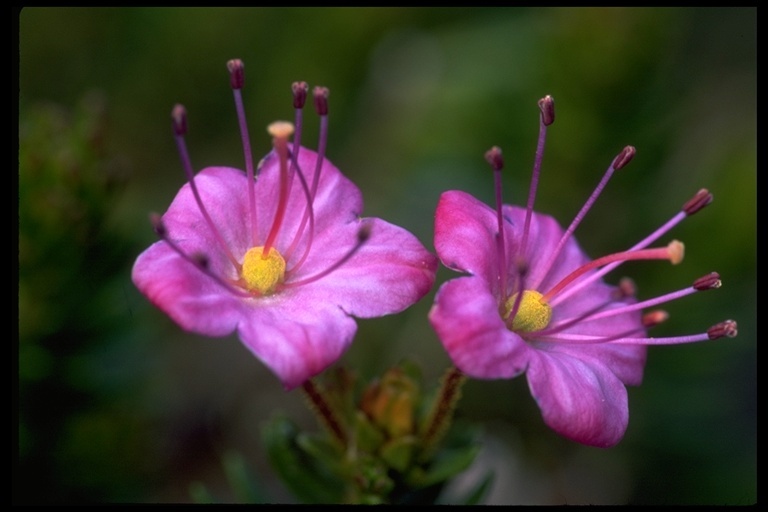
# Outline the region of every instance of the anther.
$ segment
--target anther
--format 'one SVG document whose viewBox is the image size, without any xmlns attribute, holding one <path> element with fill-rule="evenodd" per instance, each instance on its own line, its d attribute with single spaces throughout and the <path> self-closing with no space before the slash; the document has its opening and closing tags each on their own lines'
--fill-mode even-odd
<svg viewBox="0 0 768 512">
<path fill-rule="evenodd" d="M 713 199 L 713 195 L 706 189 L 701 189 L 687 202 L 683 205 L 682 209 L 688 216 L 692 215 L 705 207 L 711 203 Z"/>
<path fill-rule="evenodd" d="M 636 148 L 632 146 L 626 146 L 615 158 L 612 165 L 614 169 L 618 170 L 624 167 L 632 160 L 636 153 Z"/>
<path fill-rule="evenodd" d="M 318 115 L 321 116 L 326 116 L 328 113 L 328 105 L 329 89 L 325 87 L 316 86 L 313 90 L 314 105 Z"/>
<path fill-rule="evenodd" d="M 662 323 L 668 319 L 669 315 L 666 311 L 662 310 L 657 310 L 646 313 L 642 317 L 642 322 L 643 326 L 647 328 L 651 328 L 656 326 Z"/>
<path fill-rule="evenodd" d="M 710 327 L 707 331 L 708 339 L 712 340 L 724 337 L 732 338 L 736 336 L 738 332 L 737 327 L 737 323 L 732 320 L 727 320 Z"/>
<path fill-rule="evenodd" d="M 298 109 L 302 109 L 305 104 L 309 85 L 303 81 L 300 82 L 294 82 L 291 87 L 294 99 L 293 100 L 293 104 L 294 108 Z"/>
<path fill-rule="evenodd" d="M 524 278 L 528 274 L 530 267 L 527 260 L 521 255 L 517 255 L 514 262 L 517 273 L 520 278 Z"/>
<path fill-rule="evenodd" d="M 617 288 L 612 295 L 615 300 L 620 300 L 633 297 L 635 296 L 637 291 L 635 281 L 628 277 L 622 277 L 620 280 Z"/>
<path fill-rule="evenodd" d="M 230 74 L 230 82 L 232 89 L 238 90 L 243 88 L 244 84 L 244 66 L 243 62 L 239 59 L 232 59 L 227 62 L 227 68 Z"/>
<path fill-rule="evenodd" d="M 210 260 L 207 255 L 197 252 L 199 253 L 193 253 L 190 258 L 197 266 L 205 270 L 209 268 Z"/>
<path fill-rule="evenodd" d="M 187 121 L 186 110 L 184 106 L 180 104 L 177 104 L 173 107 L 171 115 L 174 133 L 177 136 L 182 136 L 186 135 L 187 131 Z"/>
<path fill-rule="evenodd" d="M 541 112 L 541 119 L 544 125 L 547 126 L 551 125 L 555 121 L 554 99 L 550 95 L 546 95 L 546 96 L 538 101 L 538 105 Z"/>
<path fill-rule="evenodd" d="M 361 244 L 367 241 L 370 237 L 371 233 L 371 229 L 372 229 L 370 224 L 366 223 L 359 229 L 357 235 L 358 243 Z"/>
<path fill-rule="evenodd" d="M 720 288 L 722 284 L 720 280 L 720 275 L 716 272 L 712 272 L 694 281 L 693 286 L 697 291 L 703 291 L 713 289 Z"/>
<path fill-rule="evenodd" d="M 150 221 L 152 225 L 154 232 L 161 238 L 165 238 L 167 235 L 167 231 L 160 215 L 156 213 L 150 213 Z"/>
<path fill-rule="evenodd" d="M 497 146 L 494 146 L 485 153 L 485 157 L 486 161 L 490 164 L 494 171 L 499 171 L 503 168 L 504 164 L 502 153 L 501 149 Z"/>
</svg>

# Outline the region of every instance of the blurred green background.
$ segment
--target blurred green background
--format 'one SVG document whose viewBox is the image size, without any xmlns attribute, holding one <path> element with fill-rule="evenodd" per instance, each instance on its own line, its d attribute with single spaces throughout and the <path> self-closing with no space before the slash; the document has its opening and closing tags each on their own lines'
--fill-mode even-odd
<svg viewBox="0 0 768 512">
<path fill-rule="evenodd" d="M 329 158 L 363 190 L 367 215 L 383 217 L 414 232 L 431 251 L 434 208 L 442 191 L 459 188 L 492 202 L 492 176 L 482 154 L 492 145 L 502 146 L 506 158 L 505 201 L 523 204 L 526 198 L 538 127 L 537 99 L 548 93 L 556 99 L 557 121 L 550 129 L 536 207 L 568 225 L 616 153 L 627 143 L 638 147 L 637 158 L 614 178 L 575 234 L 589 255 L 598 256 L 629 247 L 667 219 L 700 187 L 710 188 L 716 201 L 665 236 L 686 242 L 686 261 L 678 267 L 652 262 L 625 265 L 607 280 L 632 275 L 643 299 L 686 286 L 702 274 L 717 269 L 724 288 L 667 305 L 671 320 L 656 329 L 657 336 L 700 332 L 727 317 L 740 322 L 737 339 L 650 349 L 644 385 L 630 389 L 630 423 L 625 439 L 614 449 L 599 450 L 564 441 L 544 426 L 524 381 L 469 381 L 457 415 L 484 425 L 483 450 L 467 477 L 497 471 L 486 504 L 750 504 L 756 499 L 756 8 L 440 8 L 217 8 L 24 8 L 19 15 L 19 272 L 18 461 L 14 469 L 14 502 L 187 502 L 191 482 L 201 482 L 223 501 L 232 500 L 220 458 L 231 450 L 243 455 L 267 502 L 292 501 L 266 464 L 258 428 L 279 409 L 310 429 L 316 428 L 298 391 L 290 393 L 234 338 L 210 339 L 184 333 L 133 288 L 129 271 L 136 256 L 154 240 L 147 213 L 163 212 L 184 180 L 171 132 L 169 114 L 175 102 L 185 103 L 189 114 L 189 146 L 194 167 L 244 164 L 225 62 L 237 56 L 246 62 L 245 102 L 256 156 L 270 149 L 264 126 L 276 119 L 292 119 L 290 84 L 297 79 L 331 88 Z M 407 356 L 421 364 L 430 383 L 450 364 L 426 318 L 435 290 L 403 315 L 359 322 L 358 338 L 341 362 L 371 377 Z M 303 142 L 314 148 L 317 134 L 316 115 L 308 109 Z M 435 288 L 453 274 L 441 268 Z"/>
</svg>

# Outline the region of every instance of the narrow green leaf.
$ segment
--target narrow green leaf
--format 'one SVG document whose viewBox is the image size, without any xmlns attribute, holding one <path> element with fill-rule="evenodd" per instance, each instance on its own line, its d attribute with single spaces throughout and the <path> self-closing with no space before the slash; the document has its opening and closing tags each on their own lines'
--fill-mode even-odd
<svg viewBox="0 0 768 512">
<path fill-rule="evenodd" d="M 429 467 L 420 475 L 415 472 L 413 474 L 417 481 L 411 483 L 416 486 L 423 487 L 446 481 L 469 467 L 479 451 L 479 447 L 475 446 L 469 446 L 469 447 L 453 449 L 447 449 L 440 452 Z"/>
<path fill-rule="evenodd" d="M 307 503 L 340 503 L 343 492 L 343 483 L 332 475 L 322 461 L 316 460 L 303 450 L 297 442 L 298 430 L 295 424 L 288 419 L 279 416 L 274 418 L 264 425 L 262 429 L 262 441 L 266 449 L 271 465 L 291 492 L 301 501 Z"/>
<path fill-rule="evenodd" d="M 205 485 L 198 481 L 195 481 L 189 484 L 189 493 L 191 498 L 194 503 L 201 504 L 207 504 L 218 503 L 218 501 L 208 490 Z"/>
<path fill-rule="evenodd" d="M 243 503 L 265 503 L 269 502 L 263 491 L 257 484 L 248 471 L 246 462 L 242 455 L 233 451 L 229 451 L 223 455 L 222 461 L 228 482 L 236 497 Z"/>
<path fill-rule="evenodd" d="M 462 500 L 460 500 L 458 504 L 471 505 L 476 505 L 481 503 L 481 501 L 489 489 L 493 481 L 495 476 L 493 472 L 489 472 L 486 476 L 475 489 L 475 490 L 470 493 Z"/>
</svg>

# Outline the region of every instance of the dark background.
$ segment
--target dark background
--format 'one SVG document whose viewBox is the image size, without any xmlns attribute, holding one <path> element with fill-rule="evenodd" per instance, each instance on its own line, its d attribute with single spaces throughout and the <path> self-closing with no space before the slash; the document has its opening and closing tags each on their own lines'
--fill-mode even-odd
<svg viewBox="0 0 768 512">
<path fill-rule="evenodd" d="M 364 191 L 367 215 L 383 217 L 414 232 L 431 251 L 434 208 L 441 191 L 458 188 L 492 202 L 492 178 L 482 153 L 494 144 L 502 147 L 506 158 L 505 201 L 525 203 L 538 128 L 537 99 L 549 93 L 557 100 L 557 122 L 550 128 L 536 208 L 569 224 L 618 150 L 630 143 L 639 149 L 635 161 L 616 175 L 575 234 L 592 257 L 626 249 L 669 218 L 702 186 L 714 192 L 715 202 L 664 237 L 686 242 L 686 260 L 678 267 L 656 262 L 626 264 L 608 282 L 630 274 L 644 299 L 684 287 L 706 272 L 719 271 L 723 289 L 669 303 L 670 321 L 654 330 L 654 335 L 694 334 L 727 317 L 739 321 L 738 338 L 650 349 L 644 385 L 630 389 L 630 424 L 624 441 L 609 451 L 585 447 L 563 440 L 545 427 L 522 378 L 509 381 L 470 381 L 457 414 L 484 426 L 483 450 L 467 477 L 497 471 L 488 504 L 750 504 L 756 499 L 756 8 L 652 8 L 375 8 L 303 9 L 26 8 L 19 14 L 19 315 L 17 460 L 14 502 L 187 502 L 191 482 L 202 482 L 222 500 L 235 500 L 224 480 L 221 457 L 233 451 L 243 455 L 267 502 L 292 501 L 265 462 L 258 427 L 279 410 L 309 429 L 316 428 L 299 393 L 285 393 L 276 379 L 235 338 L 211 339 L 184 333 L 136 291 L 129 278 L 133 259 L 154 240 L 147 213 L 164 211 L 184 181 L 168 118 L 174 102 L 184 102 L 190 114 L 188 144 L 194 166 L 227 165 L 242 167 L 242 150 L 224 62 L 237 56 L 246 62 L 245 100 L 255 156 L 269 151 L 269 140 L 262 128 L 275 119 L 292 119 L 290 82 L 300 80 L 331 88 L 329 158 Z M 358 338 L 341 362 L 370 378 L 406 356 L 422 365 L 428 382 L 434 382 L 450 363 L 426 319 L 434 291 L 403 315 L 359 322 Z M 307 111 L 303 144 L 315 148 L 316 116 Z M 435 288 L 453 274 L 441 268 Z"/>
</svg>

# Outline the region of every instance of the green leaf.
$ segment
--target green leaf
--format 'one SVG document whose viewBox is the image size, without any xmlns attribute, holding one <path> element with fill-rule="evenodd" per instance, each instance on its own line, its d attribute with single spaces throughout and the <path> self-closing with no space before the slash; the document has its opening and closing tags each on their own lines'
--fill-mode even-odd
<svg viewBox="0 0 768 512">
<path fill-rule="evenodd" d="M 198 481 L 194 481 L 189 486 L 189 491 L 191 498 L 194 503 L 201 504 L 205 504 L 218 503 L 218 501 L 210 492 L 205 485 Z"/>
<path fill-rule="evenodd" d="M 386 462 L 388 466 L 400 472 L 404 472 L 408 468 L 412 461 L 417 439 L 413 436 L 405 436 L 387 442 L 382 448 L 380 454 L 381 458 Z"/>
<path fill-rule="evenodd" d="M 300 447 L 297 441 L 298 429 L 294 423 L 285 417 L 276 416 L 262 427 L 262 441 L 266 449 L 271 465 L 291 492 L 301 501 L 307 503 L 337 503 L 341 501 L 344 485 L 340 480 L 330 473 L 327 467 L 319 460 L 315 459 Z"/>
<path fill-rule="evenodd" d="M 305 433 L 301 432 L 296 437 L 296 442 L 299 448 L 310 457 L 317 461 L 321 461 L 332 472 L 338 475 L 343 474 L 345 467 L 345 455 L 340 449 L 338 444 L 329 438 L 326 433 Z"/>
<path fill-rule="evenodd" d="M 355 415 L 354 430 L 358 449 L 367 453 L 375 453 L 385 440 L 383 433 L 370 422 L 364 412 L 358 410 Z"/>
<path fill-rule="evenodd" d="M 236 497 L 243 503 L 265 503 L 269 502 L 263 491 L 251 477 L 248 471 L 246 463 L 242 455 L 233 451 L 224 454 L 222 462 L 228 482 Z"/>
<path fill-rule="evenodd" d="M 475 489 L 475 490 L 468 494 L 463 500 L 459 500 L 458 504 L 471 505 L 476 505 L 480 503 L 490 487 L 493 481 L 495 476 L 493 472 L 489 472 L 486 476 Z"/>
<path fill-rule="evenodd" d="M 414 486 L 423 487 L 446 481 L 469 467 L 479 451 L 479 446 L 469 446 L 463 448 L 447 449 L 439 452 L 430 466 L 426 470 L 412 473 L 413 481 L 409 482 Z"/>
</svg>

